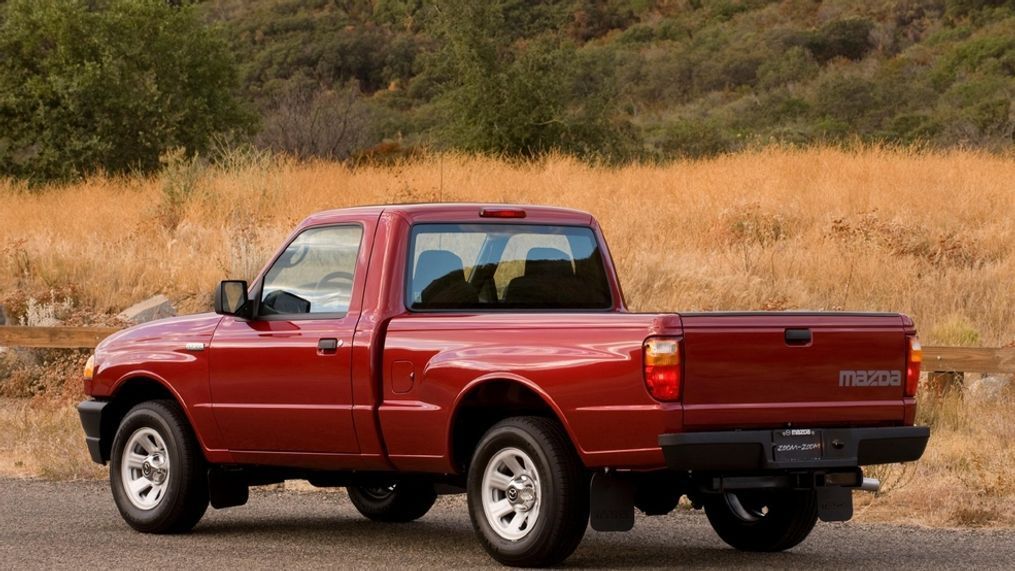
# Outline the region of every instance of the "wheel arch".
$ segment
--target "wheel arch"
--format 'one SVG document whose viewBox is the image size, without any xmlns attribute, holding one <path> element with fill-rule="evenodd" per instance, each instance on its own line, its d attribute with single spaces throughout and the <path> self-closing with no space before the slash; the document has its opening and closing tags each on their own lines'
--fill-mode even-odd
<svg viewBox="0 0 1015 571">
<path fill-rule="evenodd" d="M 458 471 L 464 474 L 475 449 L 484 433 L 497 422 L 513 416 L 542 416 L 553 420 L 563 428 L 579 457 L 585 463 L 584 455 L 562 411 L 555 401 L 537 385 L 529 380 L 516 375 L 504 374 L 492 374 L 477 379 L 467 385 L 459 394 L 455 401 L 448 428 L 448 439 L 449 463 Z"/>
<path fill-rule="evenodd" d="M 142 372 L 124 376 L 115 383 L 108 399 L 108 405 L 103 409 L 100 432 L 100 449 L 103 461 L 108 462 L 111 457 L 112 444 L 119 425 L 130 409 L 143 402 L 155 400 L 171 400 L 179 406 L 198 440 L 203 456 L 205 447 L 195 428 L 194 422 L 184 401 L 168 382 L 154 374 Z"/>
</svg>

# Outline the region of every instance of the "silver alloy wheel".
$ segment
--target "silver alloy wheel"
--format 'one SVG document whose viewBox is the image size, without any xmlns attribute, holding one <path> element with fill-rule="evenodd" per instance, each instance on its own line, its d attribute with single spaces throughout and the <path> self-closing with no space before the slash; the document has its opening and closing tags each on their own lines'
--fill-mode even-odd
<svg viewBox="0 0 1015 571">
<path fill-rule="evenodd" d="M 131 503 L 137 508 L 145 511 L 153 509 L 158 506 L 164 497 L 169 483 L 170 473 L 170 462 L 166 442 L 154 428 L 144 427 L 136 430 L 129 438 L 124 448 L 121 463 L 121 480 L 124 492 Z"/>
<path fill-rule="evenodd" d="M 504 448 L 492 457 L 485 468 L 481 490 L 483 511 L 492 529 L 501 537 L 510 541 L 518 541 L 527 536 L 535 526 L 540 514 L 541 501 L 540 477 L 533 460 L 524 452 L 516 448 Z"/>
</svg>

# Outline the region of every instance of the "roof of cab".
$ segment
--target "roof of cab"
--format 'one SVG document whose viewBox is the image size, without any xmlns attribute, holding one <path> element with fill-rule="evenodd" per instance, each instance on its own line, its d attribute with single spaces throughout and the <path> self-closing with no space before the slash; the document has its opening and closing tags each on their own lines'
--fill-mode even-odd
<svg viewBox="0 0 1015 571">
<path fill-rule="evenodd" d="M 519 223 L 535 223 L 589 225 L 593 219 L 590 213 L 572 209 L 557 207 L 530 205 L 490 203 L 423 203 L 419 204 L 397 204 L 354 207 L 324 211 L 313 214 L 301 222 L 300 227 L 344 221 L 350 216 L 377 216 L 385 212 L 395 213 L 406 218 L 410 223 L 433 222 L 459 223 L 464 222 L 492 222 L 497 221 Z M 524 218 L 511 219 L 480 217 L 480 211 L 485 208 L 510 209 L 523 210 L 526 214 Z"/>
</svg>

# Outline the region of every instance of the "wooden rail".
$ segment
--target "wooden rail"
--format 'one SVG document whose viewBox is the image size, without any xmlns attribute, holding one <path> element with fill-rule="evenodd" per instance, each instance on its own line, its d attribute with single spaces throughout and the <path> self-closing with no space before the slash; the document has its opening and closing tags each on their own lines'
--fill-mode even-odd
<svg viewBox="0 0 1015 571">
<path fill-rule="evenodd" d="M 929 372 L 950 372 L 1007 373 L 1015 373 L 1015 347 L 997 348 L 939 347 L 924 347 L 923 356 L 922 370 Z"/>
<path fill-rule="evenodd" d="M 0 346 L 32 348 L 94 348 L 100 341 L 120 329 L 111 327 L 35 327 L 1 326 L 0 331 Z"/>
<path fill-rule="evenodd" d="M 1015 347 L 999 348 L 976 348 L 928 346 L 924 348 L 922 369 L 927 372 L 970 372 L 993 373 L 1015 373 Z M 0 346 L 34 348 L 93 348 L 103 339 L 117 331 L 117 328 L 105 327 L 32 327 L 0 326 Z"/>
</svg>

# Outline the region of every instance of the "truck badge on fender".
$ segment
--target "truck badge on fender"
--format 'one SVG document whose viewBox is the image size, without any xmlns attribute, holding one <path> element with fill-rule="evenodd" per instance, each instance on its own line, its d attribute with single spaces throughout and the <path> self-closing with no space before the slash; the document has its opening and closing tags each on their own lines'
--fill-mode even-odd
<svg viewBox="0 0 1015 571">
<path fill-rule="evenodd" d="M 839 387 L 885 387 L 890 386 L 894 387 L 901 386 L 901 371 L 895 370 L 841 370 L 839 373 Z"/>
</svg>

